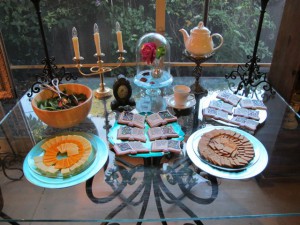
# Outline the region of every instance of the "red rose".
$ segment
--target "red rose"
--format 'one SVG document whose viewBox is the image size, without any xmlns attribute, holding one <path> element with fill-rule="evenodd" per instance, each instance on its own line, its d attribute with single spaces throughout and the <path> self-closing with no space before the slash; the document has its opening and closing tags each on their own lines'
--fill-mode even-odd
<svg viewBox="0 0 300 225">
<path fill-rule="evenodd" d="M 142 47 L 140 52 L 142 57 L 142 60 L 147 62 L 147 64 L 152 64 L 153 60 L 154 61 L 156 53 L 156 49 L 157 47 L 155 43 L 151 42 L 147 43 L 145 43 Z"/>
</svg>

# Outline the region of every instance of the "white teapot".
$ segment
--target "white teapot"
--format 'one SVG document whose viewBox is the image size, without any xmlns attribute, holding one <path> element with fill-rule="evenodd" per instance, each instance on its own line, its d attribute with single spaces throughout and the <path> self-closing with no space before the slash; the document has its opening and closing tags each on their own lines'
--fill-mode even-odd
<svg viewBox="0 0 300 225">
<path fill-rule="evenodd" d="M 223 43 L 223 37 L 219 34 L 217 33 L 210 35 L 211 32 L 204 26 L 203 22 L 199 22 L 198 26 L 191 29 L 190 34 L 190 36 L 185 29 L 182 29 L 178 30 L 182 33 L 184 40 L 185 48 L 192 56 L 197 57 L 201 57 L 206 56 L 212 53 L 221 47 Z M 214 47 L 214 44 L 212 38 L 217 36 L 220 40 L 220 44 L 216 47 Z"/>
</svg>

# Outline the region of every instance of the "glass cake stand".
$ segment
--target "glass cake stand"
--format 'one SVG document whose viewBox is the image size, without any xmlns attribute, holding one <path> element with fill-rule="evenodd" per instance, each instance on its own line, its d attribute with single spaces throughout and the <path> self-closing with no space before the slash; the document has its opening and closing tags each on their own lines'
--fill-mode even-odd
<svg viewBox="0 0 300 225">
<path fill-rule="evenodd" d="M 173 81 L 173 76 L 169 73 L 167 71 L 163 71 L 161 77 L 157 78 L 155 78 L 151 75 L 152 71 L 153 70 L 145 70 L 140 72 L 135 76 L 134 81 L 135 84 L 140 87 L 146 89 L 146 94 L 152 96 L 156 96 L 160 95 L 161 91 L 160 88 L 162 88 L 170 85 Z"/>
</svg>

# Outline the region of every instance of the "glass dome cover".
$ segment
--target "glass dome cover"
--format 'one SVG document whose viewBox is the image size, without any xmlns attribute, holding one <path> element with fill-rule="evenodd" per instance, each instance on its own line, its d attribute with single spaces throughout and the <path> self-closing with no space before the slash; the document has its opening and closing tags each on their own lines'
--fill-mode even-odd
<svg viewBox="0 0 300 225">
<path fill-rule="evenodd" d="M 142 36 L 137 43 L 136 50 L 136 62 L 137 68 L 136 75 L 134 79 L 134 83 L 138 86 L 148 89 L 156 89 L 168 86 L 172 83 L 173 79 L 172 75 L 170 73 L 170 46 L 166 38 L 161 35 L 157 33 L 149 33 Z"/>
</svg>

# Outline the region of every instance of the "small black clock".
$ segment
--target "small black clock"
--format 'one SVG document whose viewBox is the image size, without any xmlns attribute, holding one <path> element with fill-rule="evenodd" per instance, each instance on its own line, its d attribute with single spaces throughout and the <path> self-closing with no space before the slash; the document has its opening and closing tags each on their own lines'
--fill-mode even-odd
<svg viewBox="0 0 300 225">
<path fill-rule="evenodd" d="M 134 100 L 131 98 L 132 94 L 132 88 L 130 82 L 124 75 L 120 74 L 115 81 L 113 87 L 113 94 L 115 98 L 115 100 L 111 102 L 111 109 L 113 110 L 124 111 L 126 108 L 126 110 L 131 109 L 136 105 Z"/>
</svg>

